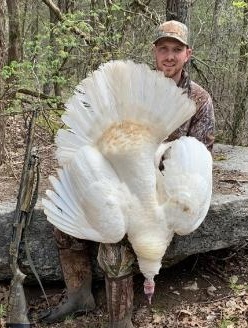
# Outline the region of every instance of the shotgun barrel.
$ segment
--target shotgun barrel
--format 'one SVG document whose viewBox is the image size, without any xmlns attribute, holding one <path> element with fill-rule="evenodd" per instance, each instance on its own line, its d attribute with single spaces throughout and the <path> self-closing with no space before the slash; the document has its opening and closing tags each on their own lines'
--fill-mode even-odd
<svg viewBox="0 0 248 328">
<path fill-rule="evenodd" d="M 26 276 L 21 270 L 18 263 L 20 245 L 22 241 L 25 230 L 31 218 L 37 197 L 36 198 L 37 189 L 35 185 L 38 167 L 38 159 L 36 154 L 36 150 L 33 146 L 35 121 L 36 117 L 36 112 L 34 112 L 30 120 L 29 130 L 28 132 L 26 149 L 19 190 L 14 217 L 12 238 L 9 251 L 10 259 L 10 265 L 13 275 L 10 286 L 7 312 L 6 327 L 11 328 L 24 328 L 31 327 L 27 314 L 27 306 L 25 294 L 23 286 L 24 280 Z"/>
</svg>

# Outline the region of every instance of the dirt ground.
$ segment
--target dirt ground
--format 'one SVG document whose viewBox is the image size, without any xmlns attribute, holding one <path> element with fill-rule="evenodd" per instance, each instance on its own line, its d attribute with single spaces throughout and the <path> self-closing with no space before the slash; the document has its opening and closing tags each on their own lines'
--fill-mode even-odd
<svg viewBox="0 0 248 328">
<path fill-rule="evenodd" d="M 156 289 L 154 298 L 150 307 L 143 294 L 143 278 L 141 274 L 134 277 L 134 301 L 133 322 L 135 328 L 188 328 L 192 327 L 207 328 L 248 328 L 248 242 L 243 244 L 227 249 L 192 256 L 178 264 L 168 269 L 163 269 L 156 278 Z M 93 281 L 93 292 L 96 299 L 97 307 L 93 312 L 80 315 L 76 318 L 68 317 L 64 322 L 50 325 L 34 322 L 32 327 L 39 328 L 49 327 L 54 328 L 98 328 L 107 327 L 107 314 L 104 281 Z M 46 307 L 46 303 L 37 286 L 26 286 L 25 290 L 30 314 L 34 318 L 40 310 Z M 60 285 L 44 286 L 51 306 L 56 306 L 65 294 L 64 286 Z M 5 319 L 8 289 L 8 285 L 0 284 L 0 317 L 1 327 L 5 328 Z"/>
<path fill-rule="evenodd" d="M 156 278 L 156 291 L 151 307 L 147 303 L 143 294 L 143 278 L 141 274 L 134 277 L 134 289 L 135 295 L 133 317 L 134 327 L 141 328 L 188 328 L 192 327 L 207 328 L 248 328 L 248 241 L 228 249 L 220 250 L 204 254 L 194 255 L 169 269 L 163 269 Z M 17 194 L 24 153 L 24 139 L 26 131 L 23 127 L 23 121 L 18 118 L 9 118 L 7 128 L 6 163 L 0 167 L 0 197 L 2 202 L 15 198 Z M 90 328 L 107 327 L 107 314 L 104 281 L 93 281 L 93 291 L 97 304 L 96 310 L 91 313 L 83 314 L 75 318 L 69 317 L 62 323 L 50 325 L 34 322 L 32 327 L 39 328 L 47 327 L 56 328 Z M 41 160 L 41 184 L 40 193 L 43 193 L 47 185 L 47 178 L 55 169 L 55 163 L 53 159 L 54 148 L 50 134 L 40 125 L 36 132 L 36 146 L 38 146 Z M 45 300 L 37 286 L 25 286 L 25 290 L 30 314 L 34 317 L 41 309 L 46 307 Z M 51 306 L 57 305 L 64 295 L 64 286 L 60 285 L 44 286 Z M 6 311 L 8 292 L 8 284 L 0 283 L 0 327 L 5 328 Z M 216 170 L 215 175 L 225 180 L 229 177 L 223 176 Z M 234 183 L 225 187 L 237 191 Z"/>
</svg>

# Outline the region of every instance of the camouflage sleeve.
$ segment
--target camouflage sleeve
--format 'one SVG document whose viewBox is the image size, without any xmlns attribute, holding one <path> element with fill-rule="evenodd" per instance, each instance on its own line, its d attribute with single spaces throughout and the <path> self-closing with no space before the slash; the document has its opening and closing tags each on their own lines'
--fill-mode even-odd
<svg viewBox="0 0 248 328">
<path fill-rule="evenodd" d="M 66 249 L 75 250 L 77 251 L 82 250 L 82 252 L 85 248 L 85 243 L 87 242 L 86 240 L 78 239 L 67 234 L 66 234 L 55 227 L 54 228 L 54 232 L 53 232 L 58 249 Z"/>
<path fill-rule="evenodd" d="M 135 258 L 134 254 L 129 244 L 125 238 L 121 242 L 114 244 L 100 244 L 99 246 L 98 255 L 97 259 L 100 266 L 106 275 L 110 278 L 118 278 L 126 276 L 132 273 L 133 265 Z"/>
<path fill-rule="evenodd" d="M 198 103 L 197 110 L 196 114 L 192 117 L 187 135 L 192 136 L 196 138 L 200 141 L 204 143 L 209 151 L 211 152 L 213 147 L 214 139 L 214 133 L 215 123 L 214 114 L 214 110 L 211 97 L 209 96 L 204 102 L 200 103 Z"/>
</svg>

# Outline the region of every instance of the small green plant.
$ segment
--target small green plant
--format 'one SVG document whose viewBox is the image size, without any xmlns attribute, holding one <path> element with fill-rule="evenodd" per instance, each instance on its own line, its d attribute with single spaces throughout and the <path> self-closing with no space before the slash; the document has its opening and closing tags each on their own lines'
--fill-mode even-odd
<svg viewBox="0 0 248 328">
<path fill-rule="evenodd" d="M 68 315 L 67 317 L 66 315 L 65 321 L 64 319 L 65 324 L 72 324 L 73 321 L 75 317 L 72 315 Z"/>
<path fill-rule="evenodd" d="M 229 285 L 232 290 L 236 293 L 239 294 L 241 292 L 245 291 L 247 289 L 247 285 L 243 284 L 238 284 L 238 277 L 235 275 L 234 275 L 230 277 L 229 282 L 230 284 Z"/>
<path fill-rule="evenodd" d="M 5 317 L 6 313 L 6 306 L 4 304 L 0 304 L 0 319 L 4 317 Z"/>
<path fill-rule="evenodd" d="M 235 328 L 236 318 L 226 318 L 222 319 L 220 324 L 219 328 Z"/>
</svg>

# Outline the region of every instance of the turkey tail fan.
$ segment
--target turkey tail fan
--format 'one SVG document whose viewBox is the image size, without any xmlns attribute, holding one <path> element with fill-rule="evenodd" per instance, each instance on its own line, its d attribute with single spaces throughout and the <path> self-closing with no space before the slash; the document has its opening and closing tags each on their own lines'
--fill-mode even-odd
<svg viewBox="0 0 248 328">
<path fill-rule="evenodd" d="M 69 100 L 66 105 L 67 109 L 62 118 L 64 122 L 68 127 L 68 130 L 59 130 L 56 141 L 58 146 L 57 157 L 61 164 L 68 162 L 82 145 L 96 145 L 99 139 L 107 128 L 116 123 L 119 124 L 125 121 L 138 123 L 148 128 L 154 136 L 158 143 L 164 140 L 177 128 L 192 116 L 195 112 L 195 105 L 193 101 L 188 98 L 183 89 L 179 88 L 172 79 L 165 78 L 162 72 L 153 71 L 146 64 L 136 64 L 131 61 L 112 61 L 103 65 L 80 83 L 77 87 L 74 95 Z"/>
<path fill-rule="evenodd" d="M 170 142 L 161 145 L 157 152 L 160 153 L 162 148 L 164 150 L 163 161 L 164 168 L 163 175 L 159 174 L 159 193 L 163 193 L 163 197 L 166 201 L 163 206 L 168 221 L 176 233 L 182 235 L 187 234 L 195 230 L 203 221 L 208 211 L 210 205 L 212 190 L 212 157 L 203 143 L 192 137 L 181 137 L 180 139 Z"/>
</svg>

